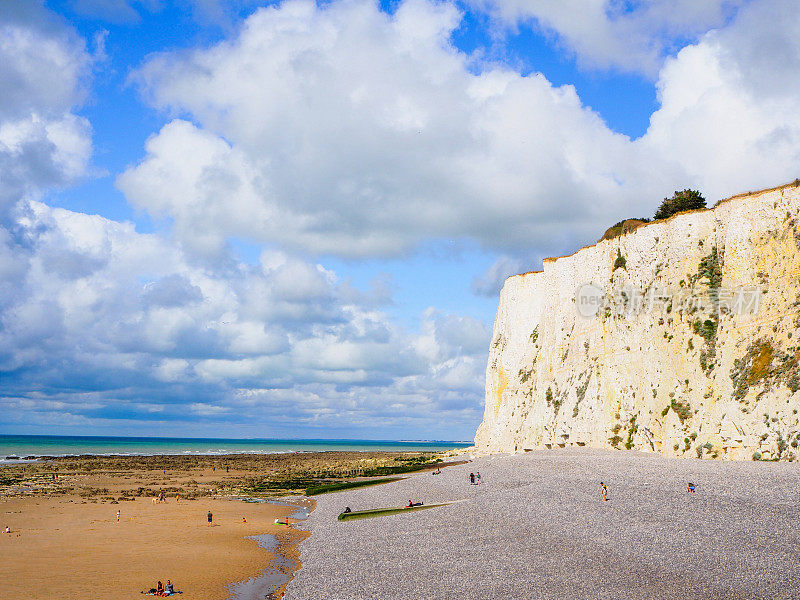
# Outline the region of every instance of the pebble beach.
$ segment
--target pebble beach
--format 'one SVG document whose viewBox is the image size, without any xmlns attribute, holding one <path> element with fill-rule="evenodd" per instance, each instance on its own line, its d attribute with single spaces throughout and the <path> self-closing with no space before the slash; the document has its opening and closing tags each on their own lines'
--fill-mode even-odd
<svg viewBox="0 0 800 600">
<path fill-rule="evenodd" d="M 669 460 L 656 455 L 580 448 L 489 456 L 444 469 L 439 475 L 423 472 L 394 483 L 318 496 L 316 509 L 303 525 L 312 535 L 300 544 L 301 567 L 286 589 L 285 600 L 472 599 L 688 599 L 788 599 L 800 597 L 800 579 L 796 567 L 800 547 L 798 465 L 788 463 Z M 356 510 L 405 505 L 408 501 L 451 504 L 417 512 L 341 522 L 336 518 L 346 506 Z M 482 484 L 470 485 L 469 472 L 481 472 Z M 608 485 L 609 502 L 602 502 L 600 481 Z M 687 493 L 687 482 L 695 483 L 696 493 Z"/>
</svg>

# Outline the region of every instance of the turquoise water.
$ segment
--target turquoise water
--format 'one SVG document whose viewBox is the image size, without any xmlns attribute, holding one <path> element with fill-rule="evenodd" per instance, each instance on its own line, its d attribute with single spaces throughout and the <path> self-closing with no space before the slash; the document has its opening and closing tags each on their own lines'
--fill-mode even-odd
<svg viewBox="0 0 800 600">
<path fill-rule="evenodd" d="M 111 454 L 134 455 L 179 454 L 214 455 L 240 453 L 273 453 L 344 450 L 351 451 L 439 451 L 470 446 L 470 442 L 350 440 L 302 439 L 246 439 L 188 438 L 117 437 L 0 435 L 0 462 L 11 456 L 17 457 L 50 455 Z"/>
</svg>

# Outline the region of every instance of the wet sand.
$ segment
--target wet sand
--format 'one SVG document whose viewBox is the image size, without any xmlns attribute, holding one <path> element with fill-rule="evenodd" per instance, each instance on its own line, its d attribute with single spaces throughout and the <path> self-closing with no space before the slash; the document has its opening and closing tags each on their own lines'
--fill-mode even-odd
<svg viewBox="0 0 800 600">
<path fill-rule="evenodd" d="M 177 502 L 173 499 L 158 504 L 143 498 L 115 505 L 84 503 L 78 498 L 13 498 L 0 503 L 2 527 L 10 526 L 12 534 L 0 536 L 0 578 L 3 582 L 3 598 L 10 600 L 37 598 L 129 598 L 170 579 L 184 598 L 225 599 L 231 595 L 227 584 L 258 576 L 275 557 L 247 536 L 269 533 L 287 537 L 287 527 L 273 524 L 274 519 L 288 515 L 294 509 L 265 503 L 256 504 L 224 499 L 209 499 Z M 208 526 L 207 513 L 211 509 L 214 526 Z M 121 511 L 120 522 L 116 520 L 116 510 Z"/>
</svg>

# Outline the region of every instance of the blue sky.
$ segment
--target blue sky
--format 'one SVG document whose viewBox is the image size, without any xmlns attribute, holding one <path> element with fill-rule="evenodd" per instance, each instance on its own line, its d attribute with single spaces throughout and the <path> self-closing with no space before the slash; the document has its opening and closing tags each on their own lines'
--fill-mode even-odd
<svg viewBox="0 0 800 600">
<path fill-rule="evenodd" d="M 592 242 L 621 217 L 650 215 L 662 197 L 689 186 L 701 190 L 711 202 L 740 191 L 783 183 L 798 176 L 800 50 L 795 34 L 800 10 L 789 0 L 656 0 L 652 2 L 501 0 L 462 2 L 334 0 L 326 3 L 195 0 L 67 0 L 0 6 L 0 88 L 14 91 L 0 99 L 0 433 L 470 439 L 482 416 L 485 362 L 499 289 L 507 274 L 540 268 L 541 260 Z"/>
</svg>

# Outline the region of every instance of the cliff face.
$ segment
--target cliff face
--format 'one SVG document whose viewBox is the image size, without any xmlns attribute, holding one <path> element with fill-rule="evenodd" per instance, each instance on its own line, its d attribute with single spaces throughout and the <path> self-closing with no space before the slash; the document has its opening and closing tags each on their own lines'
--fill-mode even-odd
<svg viewBox="0 0 800 600">
<path fill-rule="evenodd" d="M 581 250 L 571 256 L 545 260 L 543 271 L 509 277 L 502 290 L 487 367 L 485 413 L 474 442 L 480 452 L 511 452 L 540 447 L 579 445 L 660 452 L 668 456 L 738 459 L 777 458 L 791 460 L 800 455 L 800 249 L 800 186 L 793 185 L 731 198 L 706 211 L 680 214 Z"/>
</svg>

